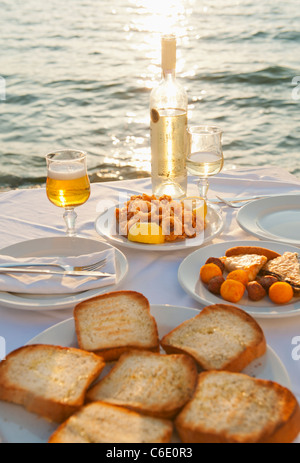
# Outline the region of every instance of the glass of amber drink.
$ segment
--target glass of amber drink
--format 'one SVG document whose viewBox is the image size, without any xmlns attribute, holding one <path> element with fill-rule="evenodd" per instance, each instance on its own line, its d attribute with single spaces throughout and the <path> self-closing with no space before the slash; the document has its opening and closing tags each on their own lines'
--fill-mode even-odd
<svg viewBox="0 0 300 463">
<path fill-rule="evenodd" d="M 65 209 L 64 217 L 67 227 L 67 236 L 76 236 L 76 231 L 75 226 L 77 215 L 74 209 L 83 204 L 90 198 L 90 184 L 87 172 L 87 157 L 86 152 L 74 150 L 63 150 L 51 153 L 46 156 L 47 168 L 47 177 L 46 190 L 48 199 L 55 205 Z"/>
</svg>

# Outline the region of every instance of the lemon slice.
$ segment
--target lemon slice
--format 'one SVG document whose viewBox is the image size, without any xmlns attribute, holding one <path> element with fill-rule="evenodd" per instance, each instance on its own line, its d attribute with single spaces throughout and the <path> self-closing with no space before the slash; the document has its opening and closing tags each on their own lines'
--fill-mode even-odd
<svg viewBox="0 0 300 463">
<path fill-rule="evenodd" d="M 154 223 L 144 223 L 136 222 L 130 229 L 128 235 L 128 240 L 130 241 L 148 244 L 163 244 L 165 241 L 165 237 L 162 232 L 162 228 L 158 224 Z"/>
<path fill-rule="evenodd" d="M 185 206 L 188 209 L 190 209 L 198 215 L 204 219 L 206 218 L 208 210 L 206 201 L 202 198 L 197 196 L 190 196 L 192 197 L 187 197 L 182 201 Z"/>
</svg>

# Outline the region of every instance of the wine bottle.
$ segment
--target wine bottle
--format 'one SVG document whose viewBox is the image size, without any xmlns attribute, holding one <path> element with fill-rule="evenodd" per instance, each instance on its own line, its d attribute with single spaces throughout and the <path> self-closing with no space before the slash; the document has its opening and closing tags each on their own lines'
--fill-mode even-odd
<svg viewBox="0 0 300 463">
<path fill-rule="evenodd" d="M 150 98 L 151 160 L 152 188 L 154 194 L 159 197 L 164 194 L 170 195 L 173 199 L 185 197 L 187 188 L 186 152 L 187 142 L 187 114 L 188 102 L 187 95 L 185 90 L 176 79 L 176 38 L 174 35 L 162 36 L 161 47 L 162 53 L 161 57 L 162 79 L 158 86 L 152 90 Z"/>
</svg>

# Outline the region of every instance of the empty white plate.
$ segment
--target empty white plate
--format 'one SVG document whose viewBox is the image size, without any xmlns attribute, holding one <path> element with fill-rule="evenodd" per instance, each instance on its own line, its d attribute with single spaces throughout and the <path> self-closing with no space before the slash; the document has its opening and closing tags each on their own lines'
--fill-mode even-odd
<svg viewBox="0 0 300 463">
<path fill-rule="evenodd" d="M 291 195 L 279 196 L 257 200 L 245 205 L 239 212 L 237 216 L 237 221 L 242 229 L 261 239 L 266 239 L 296 246 L 300 246 L 300 194 L 298 195 Z"/>
</svg>

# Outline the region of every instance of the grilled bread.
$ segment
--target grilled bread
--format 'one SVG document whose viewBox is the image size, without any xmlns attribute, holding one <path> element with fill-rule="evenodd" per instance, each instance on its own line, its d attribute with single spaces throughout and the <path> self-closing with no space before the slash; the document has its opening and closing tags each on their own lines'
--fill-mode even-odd
<svg viewBox="0 0 300 463">
<path fill-rule="evenodd" d="M 151 350 L 149 351 L 159 352 L 159 343 L 158 332 L 156 322 L 150 313 L 150 307 L 149 302 L 146 297 L 139 293 L 131 291 L 118 291 L 107 293 L 81 303 L 76 306 L 74 310 L 75 325 L 78 343 L 81 349 L 94 352 L 98 355 L 102 356 L 106 361 L 112 361 L 116 360 L 125 352 L 131 349 Z"/>
<path fill-rule="evenodd" d="M 84 403 L 86 390 L 101 372 L 105 365 L 104 360 L 93 354 L 76 349 L 47 345 L 31 345 L 20 348 L 8 355 L 6 359 L 0 363 L 0 400 L 22 405 L 29 411 L 35 413 L 55 422 L 62 422 L 81 407 Z"/>
<path fill-rule="evenodd" d="M 186 405 L 175 421 L 175 425 L 183 443 L 290 443 L 294 441 L 300 431 L 300 409 L 297 400 L 289 390 L 273 382 L 255 379 L 241 373 L 219 372 L 213 371 L 199 374 L 198 385 L 193 399 Z"/>
<path fill-rule="evenodd" d="M 66 443 L 166 443 L 170 442 L 173 430 L 173 426 L 172 422 L 142 415 L 138 413 L 123 408 L 100 402 L 94 402 L 84 407 L 71 417 L 56 430 L 49 440 L 49 444 Z"/>
<path fill-rule="evenodd" d="M 203 370 L 226 370 L 236 372 L 240 372 L 255 359 L 260 357 L 266 353 L 266 342 L 264 334 L 262 330 L 255 320 L 248 314 L 241 309 L 228 305 L 219 304 L 205 307 L 200 314 L 193 318 L 184 322 L 161 339 L 161 345 L 168 354 L 177 353 L 183 353 L 191 355 Z"/>
<path fill-rule="evenodd" d="M 97 401 L 102 401 L 121 406 L 149 415 L 165 418 L 173 418 L 191 397 L 195 388 L 198 376 L 196 364 L 188 355 L 165 355 L 143 351 L 131 351 L 122 355 L 122 356 L 107 376 L 106 376 L 87 393 L 88 400 Z"/>
</svg>

